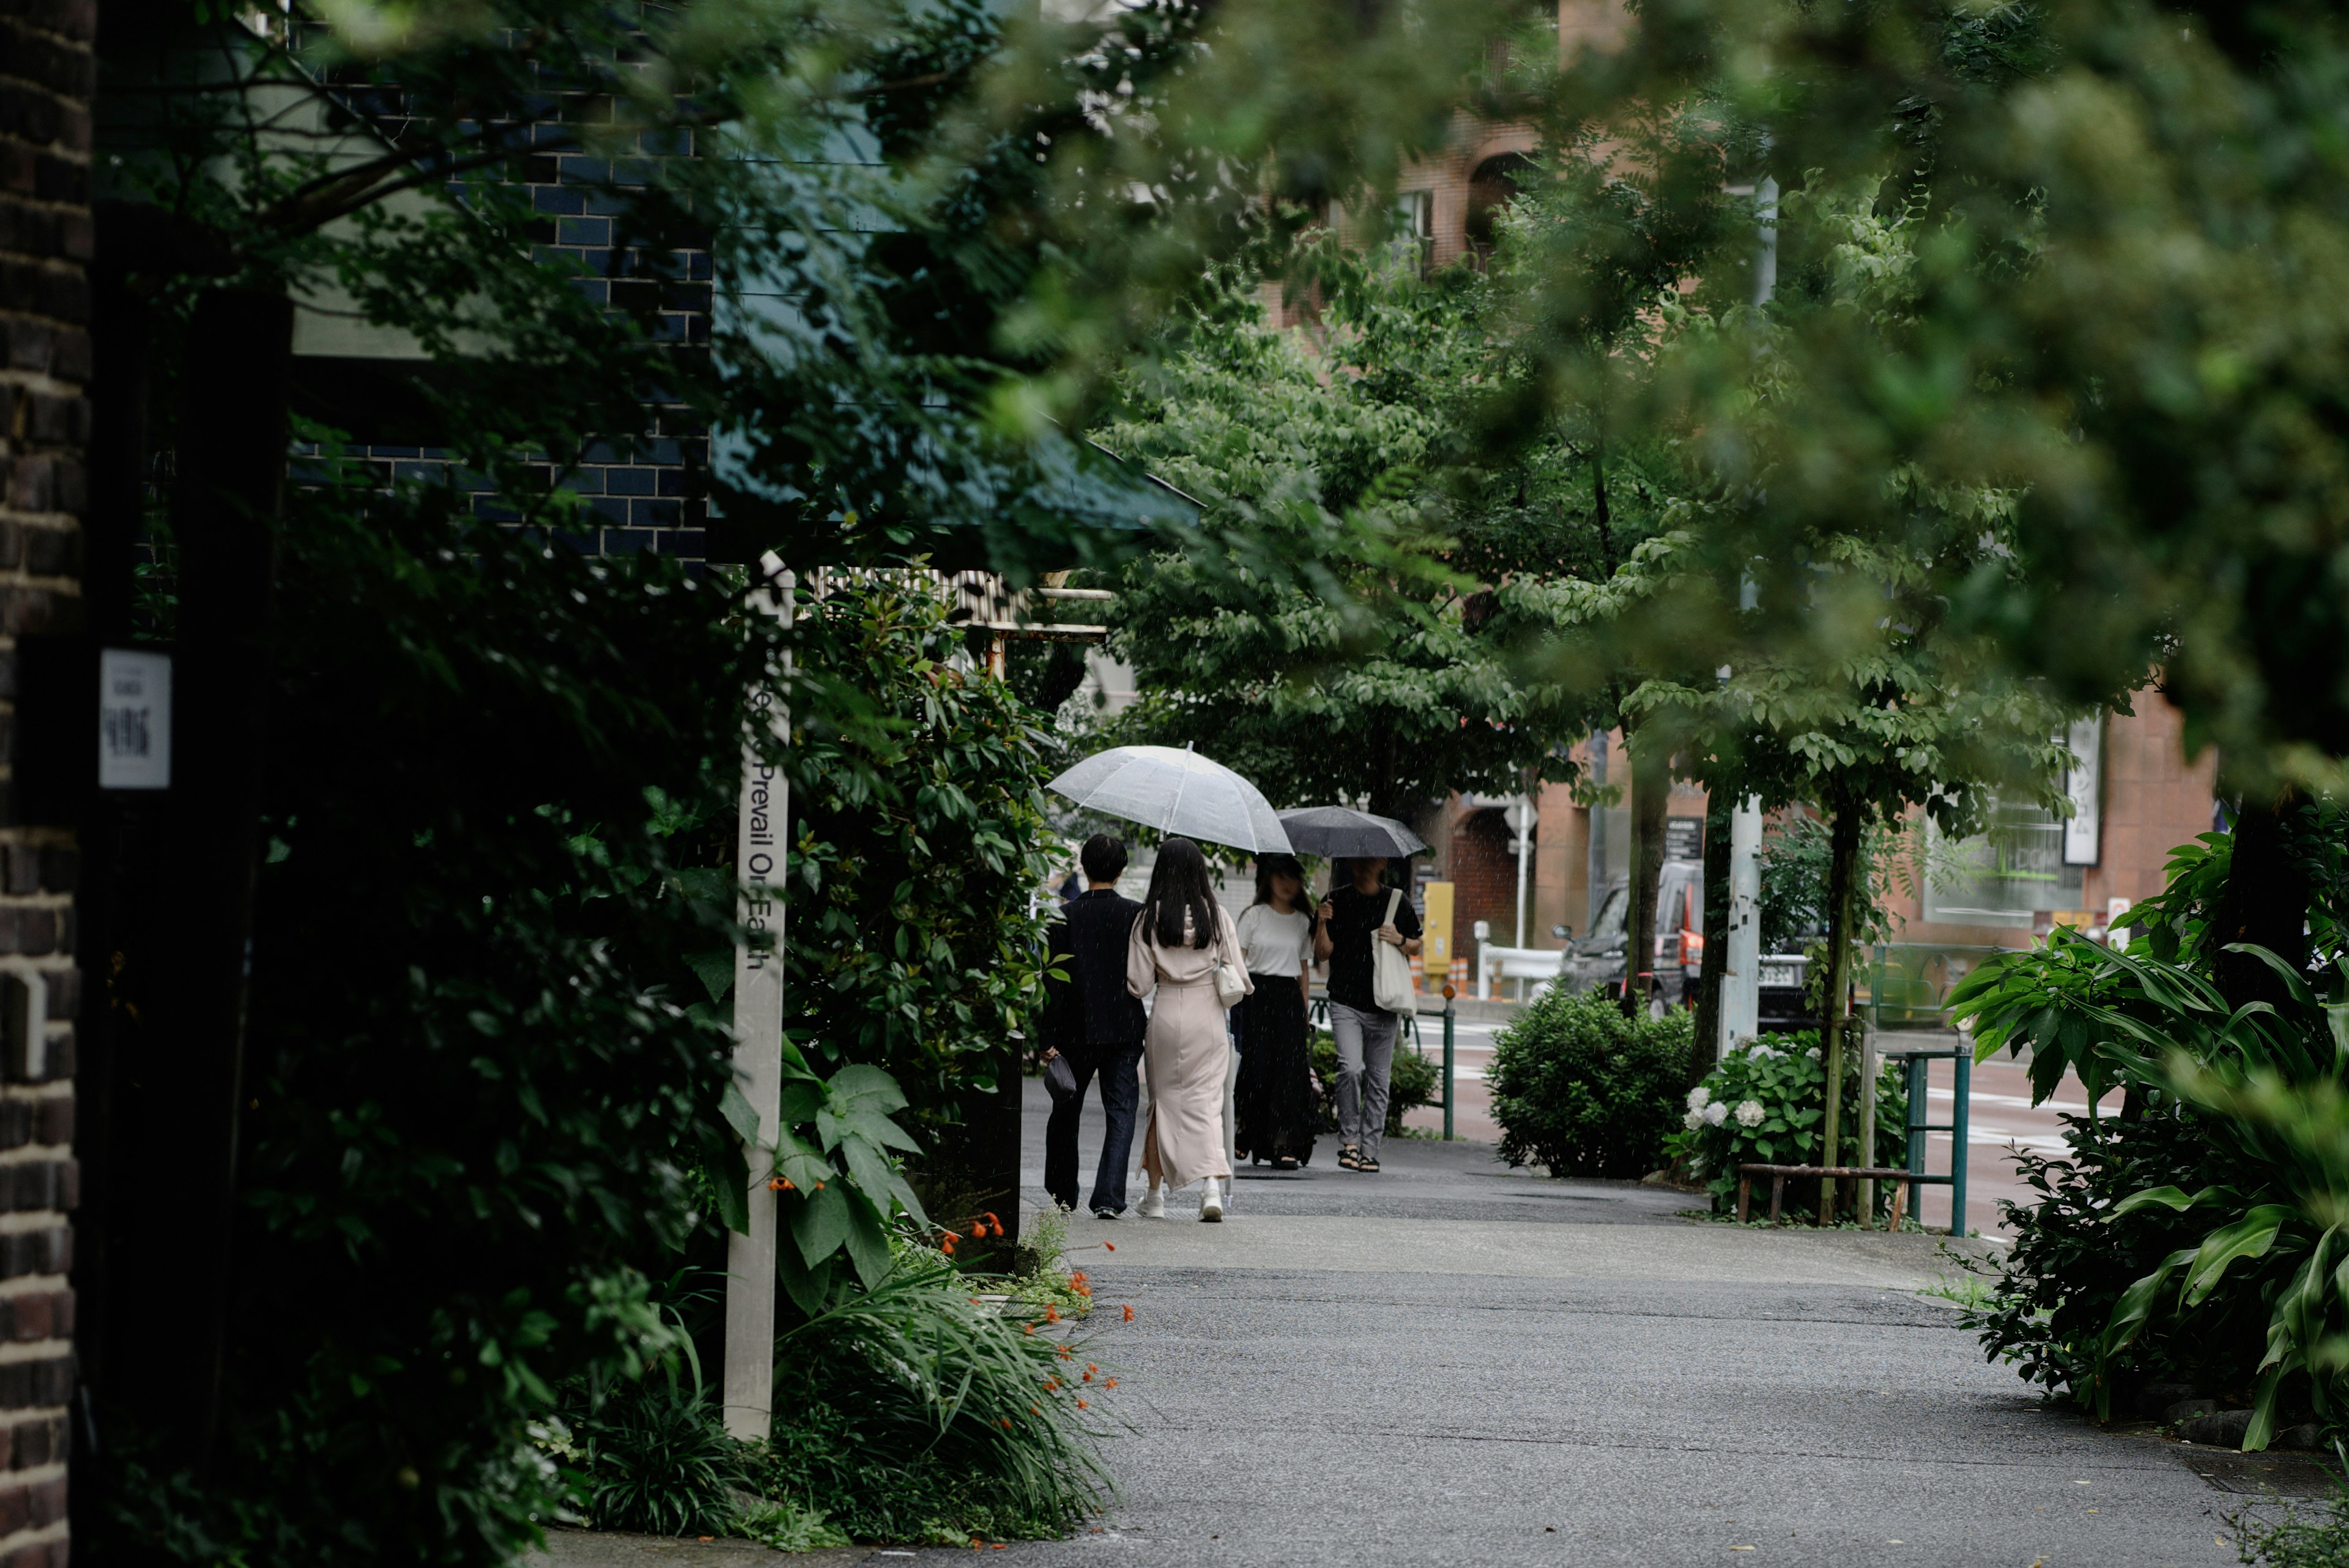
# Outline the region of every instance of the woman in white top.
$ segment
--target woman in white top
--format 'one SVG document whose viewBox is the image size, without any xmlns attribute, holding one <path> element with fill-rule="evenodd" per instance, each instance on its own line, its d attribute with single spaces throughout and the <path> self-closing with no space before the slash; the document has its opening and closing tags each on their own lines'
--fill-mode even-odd
<svg viewBox="0 0 2349 1568">
<path fill-rule="evenodd" d="M 1242 1056 L 1237 1093 L 1236 1149 L 1241 1155 L 1287 1172 L 1310 1161 L 1318 1116 L 1308 1044 L 1307 1003 L 1312 952 L 1311 920 L 1305 903 L 1303 868 L 1292 856 L 1279 855 L 1258 857 L 1256 899 L 1237 921 L 1237 936 L 1254 990 L 1234 1011 Z"/>
</svg>

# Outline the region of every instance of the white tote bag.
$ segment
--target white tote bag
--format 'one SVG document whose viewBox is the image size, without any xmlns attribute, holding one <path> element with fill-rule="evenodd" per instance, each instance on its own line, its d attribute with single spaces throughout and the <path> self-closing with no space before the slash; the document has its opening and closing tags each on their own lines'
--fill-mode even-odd
<svg viewBox="0 0 2349 1568">
<path fill-rule="evenodd" d="M 1384 941 L 1374 935 L 1371 939 L 1373 951 L 1372 998 L 1376 1007 L 1394 1013 L 1413 1013 L 1415 1010 L 1415 993 L 1408 961 L 1401 947 Z M 1401 897 L 1400 889 L 1392 890 L 1382 925 L 1393 925 Z"/>
<path fill-rule="evenodd" d="M 1217 961 L 1212 973 L 1220 1007 L 1228 1010 L 1237 1005 L 1248 992 L 1248 981 L 1245 972 L 1234 960 L 1234 956 L 1224 940 L 1219 918 L 1216 940 Z"/>
</svg>

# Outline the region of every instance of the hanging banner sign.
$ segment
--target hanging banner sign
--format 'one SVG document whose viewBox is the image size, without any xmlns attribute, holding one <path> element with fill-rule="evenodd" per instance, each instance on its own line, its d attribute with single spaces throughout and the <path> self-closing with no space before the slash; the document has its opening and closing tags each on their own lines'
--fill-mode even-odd
<svg viewBox="0 0 2349 1568">
<path fill-rule="evenodd" d="M 2070 866 L 2093 866 L 2100 859 L 2101 744 L 2104 715 L 2100 713 L 2072 724 L 2064 739 L 2077 761 L 2066 774 L 2066 791 L 2073 813 L 2064 824 L 2064 863 Z"/>
</svg>

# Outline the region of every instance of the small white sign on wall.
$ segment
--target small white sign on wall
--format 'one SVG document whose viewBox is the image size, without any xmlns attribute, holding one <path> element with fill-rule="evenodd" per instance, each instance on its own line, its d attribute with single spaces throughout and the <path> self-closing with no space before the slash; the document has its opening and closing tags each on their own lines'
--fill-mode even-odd
<svg viewBox="0 0 2349 1568">
<path fill-rule="evenodd" d="M 119 790 L 165 790 L 171 783 L 171 659 L 169 654 L 145 650 L 104 648 L 100 653 L 98 740 L 99 788 Z"/>
<path fill-rule="evenodd" d="M 2064 825 L 2064 864 L 2073 866 L 2093 866 L 2100 858 L 2101 755 L 2102 713 L 2071 724 L 2064 739 L 2077 761 L 2066 774 L 2066 789 L 2073 813 Z"/>
</svg>

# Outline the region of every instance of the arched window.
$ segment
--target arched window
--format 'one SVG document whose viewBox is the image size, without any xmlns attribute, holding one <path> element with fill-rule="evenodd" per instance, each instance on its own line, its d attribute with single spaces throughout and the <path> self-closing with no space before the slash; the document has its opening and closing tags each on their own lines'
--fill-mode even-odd
<svg viewBox="0 0 2349 1568">
<path fill-rule="evenodd" d="M 1534 160 L 1525 152 L 1512 151 L 1496 154 L 1479 162 L 1470 179 L 1464 227 L 1467 244 L 1480 259 L 1489 255 L 1495 241 L 1497 212 L 1530 185 L 1535 167 Z"/>
</svg>

